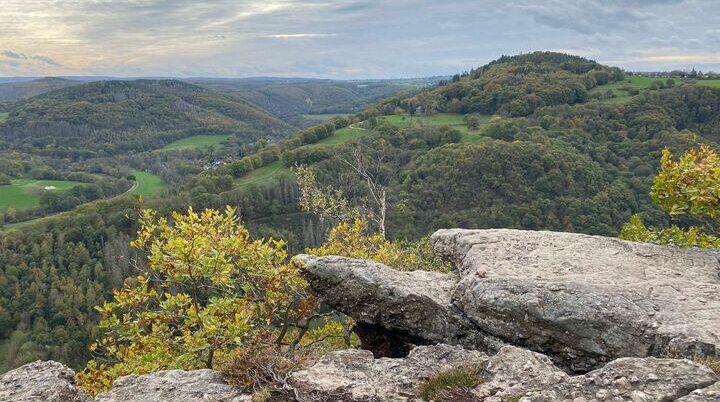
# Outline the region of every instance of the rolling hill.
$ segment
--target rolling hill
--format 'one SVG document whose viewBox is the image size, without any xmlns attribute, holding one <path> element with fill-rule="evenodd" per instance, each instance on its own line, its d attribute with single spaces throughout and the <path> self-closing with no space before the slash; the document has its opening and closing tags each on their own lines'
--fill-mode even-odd
<svg viewBox="0 0 720 402">
<path fill-rule="evenodd" d="M 18 102 L 10 107 L 4 124 L 0 126 L 0 149 L 43 149 L 45 153 L 81 155 L 85 157 L 96 155 L 115 155 L 130 152 L 156 149 L 176 140 L 196 135 L 233 135 L 247 143 L 262 138 L 276 139 L 286 137 L 294 129 L 250 102 L 176 80 L 136 80 L 132 81 L 101 81 L 65 88 Z"/>
<path fill-rule="evenodd" d="M 82 84 L 82 82 L 62 78 L 50 77 L 46 77 L 29 81 L 24 81 L 0 83 L 0 102 L 11 102 L 31 97 L 59 89 Z"/>
</svg>

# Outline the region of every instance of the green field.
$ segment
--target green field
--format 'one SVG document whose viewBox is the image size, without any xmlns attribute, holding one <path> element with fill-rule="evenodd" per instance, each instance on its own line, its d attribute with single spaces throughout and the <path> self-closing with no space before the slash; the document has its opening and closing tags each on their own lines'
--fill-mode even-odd
<svg viewBox="0 0 720 402">
<path fill-rule="evenodd" d="M 257 184 L 287 175 L 291 174 L 290 170 L 279 160 L 270 164 L 252 171 L 235 181 L 235 188 L 242 188 L 250 185 Z M 336 145 L 344 143 L 352 139 L 361 137 L 371 134 L 370 130 L 352 127 L 345 127 L 345 128 L 337 130 L 330 136 L 316 143 L 304 146 L 309 147 L 321 145 Z"/>
<path fill-rule="evenodd" d="M 470 130 L 464 120 L 464 115 L 459 114 L 439 113 L 428 116 L 411 116 L 407 114 L 398 115 L 382 116 L 379 120 L 388 122 L 400 127 L 410 127 L 414 125 L 449 126 L 460 131 L 462 135 L 462 142 L 467 143 L 478 143 L 482 138 L 481 134 L 484 126 L 488 124 L 496 116 L 488 115 L 478 115 L 480 119 L 480 127 L 474 130 Z"/>
<path fill-rule="evenodd" d="M 171 143 L 160 149 L 162 151 L 198 150 L 208 149 L 212 147 L 216 149 L 222 148 L 224 142 L 233 136 L 229 135 L 198 135 L 179 140 Z"/>
<path fill-rule="evenodd" d="M 9 116 L 9 113 L 5 112 L 0 112 L 0 122 L 6 121 Z"/>
<path fill-rule="evenodd" d="M 135 187 L 129 191 L 129 194 L 140 195 L 144 197 L 150 197 L 158 195 L 165 189 L 165 185 L 159 176 L 151 173 L 135 170 L 133 170 L 132 173 L 136 179 L 136 183 Z"/>
<path fill-rule="evenodd" d="M 46 180 L 21 179 L 17 180 L 12 180 L 10 185 L 4 185 L 0 186 L 0 211 L 4 211 L 11 207 L 20 210 L 27 209 L 39 206 L 40 197 L 43 192 L 49 190 L 53 191 L 66 190 L 82 183 L 70 181 L 56 180 Z"/>
<path fill-rule="evenodd" d="M 660 81 L 666 82 L 668 78 L 661 78 L 638 76 L 630 76 L 623 81 L 595 87 L 589 91 L 590 95 L 603 93 L 611 89 L 615 96 L 611 98 L 601 99 L 601 102 L 610 103 L 623 103 L 635 97 L 626 91 L 630 88 L 636 89 L 642 93 L 650 87 L 654 81 Z M 684 80 L 676 78 L 675 80 L 676 86 L 686 85 L 689 81 L 696 85 L 703 86 L 720 87 L 720 80 Z"/>
<path fill-rule="evenodd" d="M 331 113 L 327 114 L 303 114 L 302 116 L 305 120 L 312 121 L 326 121 L 339 117 L 349 116 L 351 114 L 347 113 Z"/>
<path fill-rule="evenodd" d="M 701 86 L 720 87 L 720 80 L 699 80 L 695 81 L 695 84 Z"/>
</svg>

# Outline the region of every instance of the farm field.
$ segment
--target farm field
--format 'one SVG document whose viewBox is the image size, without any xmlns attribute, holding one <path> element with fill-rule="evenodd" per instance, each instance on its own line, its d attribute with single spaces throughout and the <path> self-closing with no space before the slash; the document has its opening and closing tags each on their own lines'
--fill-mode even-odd
<svg viewBox="0 0 720 402">
<path fill-rule="evenodd" d="M 162 151 L 169 151 L 192 150 L 200 150 L 207 149 L 211 147 L 217 148 L 221 148 L 224 142 L 231 138 L 231 135 L 197 135 L 172 142 L 159 150 Z"/>
<path fill-rule="evenodd" d="M 165 185 L 160 177 L 154 174 L 137 170 L 133 170 L 132 173 L 136 180 L 136 185 L 128 194 L 140 195 L 144 197 L 150 197 L 158 195 L 165 189 Z"/>
<path fill-rule="evenodd" d="M 337 117 L 341 117 L 348 116 L 351 114 L 345 113 L 331 113 L 327 114 L 304 114 L 302 115 L 303 119 L 310 121 L 325 121 L 333 119 Z"/>
<path fill-rule="evenodd" d="M 0 186 L 0 211 L 5 211 L 10 208 L 14 208 L 18 210 L 28 209 L 39 206 L 40 195 L 47 189 L 53 191 L 60 191 L 69 189 L 82 183 L 72 181 L 56 180 L 17 179 L 19 180 L 12 180 L 10 185 L 4 185 Z"/>
</svg>

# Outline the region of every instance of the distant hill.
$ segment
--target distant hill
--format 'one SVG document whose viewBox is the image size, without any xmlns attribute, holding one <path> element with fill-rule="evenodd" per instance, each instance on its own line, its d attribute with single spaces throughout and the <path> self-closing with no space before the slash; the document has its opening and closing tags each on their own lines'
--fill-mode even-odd
<svg viewBox="0 0 720 402">
<path fill-rule="evenodd" d="M 445 82 L 437 87 L 408 98 L 396 98 L 390 102 L 391 106 L 399 106 L 412 112 L 419 111 L 426 113 L 444 112 L 455 113 L 498 113 L 508 116 L 515 117 L 531 115 L 539 107 L 586 102 L 588 98 L 588 91 L 594 87 L 621 80 L 625 77 L 621 69 L 602 65 L 581 57 L 552 52 L 536 52 L 515 56 L 504 56 L 484 66 L 463 75 L 455 75 L 449 82 Z"/>
<path fill-rule="evenodd" d="M 298 118 L 303 114 L 350 113 L 358 112 L 380 100 L 404 92 L 419 89 L 440 82 L 440 77 L 417 79 L 393 80 L 342 81 L 289 78 L 253 78 L 232 80 L 222 79 L 191 80 L 191 82 L 210 88 L 229 93 L 236 97 L 256 104 L 275 115 L 298 126 L 314 124 Z"/>
<path fill-rule="evenodd" d="M 135 80 L 131 81 L 100 81 L 65 88 L 18 102 L 10 107 L 6 123 L 0 127 L 0 148 L 20 148 L 65 149 L 75 153 L 89 151 L 91 156 L 95 154 L 112 155 L 126 152 L 155 149 L 175 140 L 195 135 L 233 134 L 249 143 L 260 138 L 281 138 L 292 132 L 293 128 L 272 116 L 260 108 L 244 100 L 177 80 Z"/>
<path fill-rule="evenodd" d="M 49 77 L 26 81 L 21 81 L 0 83 L 0 102 L 10 102 L 31 97 L 56 90 L 76 85 L 81 85 L 82 82 L 60 78 Z"/>
</svg>

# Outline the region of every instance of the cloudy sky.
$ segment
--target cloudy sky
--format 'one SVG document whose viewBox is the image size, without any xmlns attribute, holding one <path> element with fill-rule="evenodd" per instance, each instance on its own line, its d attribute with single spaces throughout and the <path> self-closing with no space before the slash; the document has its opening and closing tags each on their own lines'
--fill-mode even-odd
<svg viewBox="0 0 720 402">
<path fill-rule="evenodd" d="M 0 10 L 0 76 L 85 75 L 140 76 L 292 76 L 342 78 L 412 77 L 455 73 L 481 65 L 502 55 L 541 50 L 557 50 L 585 56 L 606 63 L 638 71 L 697 68 L 720 71 L 720 0 L 298 0 L 3 0 Z"/>
</svg>

